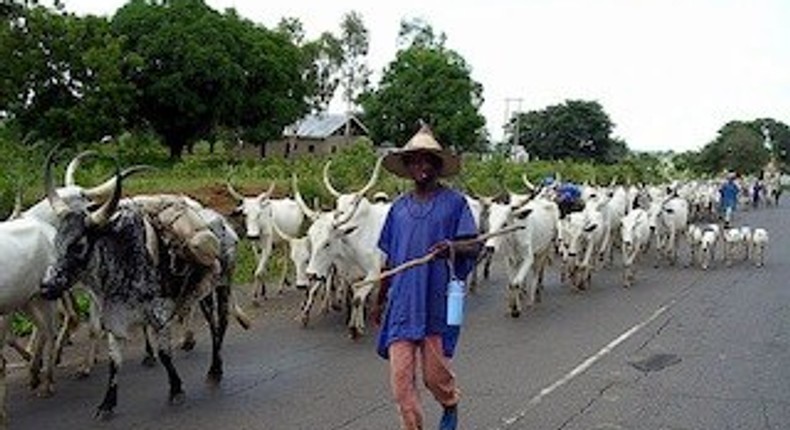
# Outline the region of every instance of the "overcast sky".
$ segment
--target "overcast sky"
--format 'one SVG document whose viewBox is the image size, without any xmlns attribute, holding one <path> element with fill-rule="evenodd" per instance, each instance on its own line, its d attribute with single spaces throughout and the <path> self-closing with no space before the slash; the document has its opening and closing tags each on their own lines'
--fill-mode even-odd
<svg viewBox="0 0 790 430">
<path fill-rule="evenodd" d="M 374 72 L 373 84 L 377 83 L 383 68 L 394 59 L 400 19 L 420 17 L 447 36 L 447 46 L 461 54 L 472 68 L 472 78 L 483 85 L 485 101 L 482 108 L 492 138 L 500 139 L 507 112 L 537 110 L 572 99 L 597 100 L 615 124 L 614 134 L 635 150 L 698 149 L 715 138 L 717 132 L 727 121 L 770 117 L 790 125 L 790 0 L 409 0 L 387 1 L 355 0 L 207 0 L 208 4 L 219 11 L 232 6 L 243 16 L 271 28 L 283 17 L 299 17 L 310 39 L 327 30 L 339 35 L 339 24 L 345 12 L 359 11 L 370 34 L 369 66 Z M 65 0 L 67 10 L 82 14 L 112 15 L 125 0 Z"/>
</svg>

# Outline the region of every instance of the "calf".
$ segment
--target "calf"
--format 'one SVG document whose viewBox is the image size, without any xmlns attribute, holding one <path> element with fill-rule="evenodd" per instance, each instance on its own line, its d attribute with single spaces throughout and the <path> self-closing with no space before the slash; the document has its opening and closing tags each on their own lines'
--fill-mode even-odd
<svg viewBox="0 0 790 430">
<path fill-rule="evenodd" d="M 712 262 L 715 261 L 715 250 L 719 237 L 719 232 L 714 229 L 707 228 L 702 230 L 699 246 L 697 254 L 700 260 L 700 266 L 703 270 L 707 270 Z"/>
<path fill-rule="evenodd" d="M 752 257 L 756 266 L 759 267 L 764 267 L 764 261 L 765 251 L 769 242 L 769 235 L 767 230 L 763 228 L 755 228 L 753 232 L 751 240 L 752 242 Z"/>
<path fill-rule="evenodd" d="M 585 290 L 590 286 L 592 270 L 595 262 L 594 257 L 603 247 L 605 243 L 605 226 L 603 216 L 600 211 L 588 209 L 581 212 L 573 212 L 569 214 L 559 222 L 559 233 L 560 251 L 566 267 L 571 286 L 578 290 Z"/>
<path fill-rule="evenodd" d="M 633 265 L 640 252 L 648 247 L 650 238 L 649 221 L 647 212 L 644 209 L 638 208 L 633 209 L 621 219 L 621 239 L 624 268 L 624 287 L 630 287 L 633 283 L 635 277 L 634 272 Z"/>
<path fill-rule="evenodd" d="M 738 252 L 743 252 L 745 243 L 744 238 L 739 228 L 729 228 L 724 231 L 723 237 L 724 251 L 724 257 L 726 266 L 731 266 Z"/>
</svg>

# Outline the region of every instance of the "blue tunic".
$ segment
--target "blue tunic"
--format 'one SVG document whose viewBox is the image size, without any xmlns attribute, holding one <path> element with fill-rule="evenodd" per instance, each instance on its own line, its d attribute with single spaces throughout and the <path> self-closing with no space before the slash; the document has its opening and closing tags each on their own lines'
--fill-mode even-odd
<svg viewBox="0 0 790 430">
<path fill-rule="evenodd" d="M 734 211 L 736 208 L 739 191 L 737 184 L 733 181 L 726 181 L 720 188 L 720 202 L 722 212 L 728 208 L 732 208 Z"/>
<path fill-rule="evenodd" d="M 450 277 L 447 260 L 435 259 L 429 263 L 411 268 L 392 277 L 388 295 L 386 310 L 379 335 L 377 351 L 382 358 L 388 358 L 388 347 L 396 340 L 420 340 L 429 335 L 442 335 L 444 355 L 452 358 L 459 335 L 458 327 L 449 327 L 446 323 L 446 289 Z M 379 241 L 378 246 L 387 256 L 387 267 L 395 267 L 407 261 L 426 255 L 430 247 L 438 242 L 477 234 L 476 224 L 464 197 L 456 191 L 442 187 L 430 200 L 422 201 L 415 199 L 412 194 L 405 195 L 394 202 L 387 216 Z M 474 257 L 457 257 L 454 265 L 456 277 L 464 280 L 474 266 Z"/>
</svg>

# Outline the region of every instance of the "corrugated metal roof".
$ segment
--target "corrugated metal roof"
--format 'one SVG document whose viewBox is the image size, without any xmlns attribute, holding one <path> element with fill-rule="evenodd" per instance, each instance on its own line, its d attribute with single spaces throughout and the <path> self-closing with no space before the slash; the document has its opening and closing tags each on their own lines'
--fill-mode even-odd
<svg viewBox="0 0 790 430">
<path fill-rule="evenodd" d="M 285 135 L 306 138 L 322 139 L 330 136 L 340 128 L 345 126 L 347 118 L 351 121 L 353 121 L 362 129 L 367 133 L 367 129 L 356 117 L 343 114 L 334 114 L 322 113 L 320 114 L 312 114 L 308 115 L 293 125 L 287 127 L 284 133 Z"/>
</svg>

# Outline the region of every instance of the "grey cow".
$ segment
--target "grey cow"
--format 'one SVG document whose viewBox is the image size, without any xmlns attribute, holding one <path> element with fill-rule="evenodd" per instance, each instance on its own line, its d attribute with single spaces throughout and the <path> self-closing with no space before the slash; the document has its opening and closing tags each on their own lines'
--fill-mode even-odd
<svg viewBox="0 0 790 430">
<path fill-rule="evenodd" d="M 184 397 L 181 380 L 172 362 L 170 335 L 170 323 L 177 317 L 189 311 L 196 301 L 206 296 L 210 291 L 200 291 L 210 287 L 214 283 L 204 281 L 216 275 L 213 268 L 186 261 L 164 243 L 142 211 L 132 205 L 119 206 L 121 191 L 121 175 L 117 176 L 112 196 L 93 212 L 84 208 L 71 207 L 59 197 L 52 184 L 51 163 L 48 159 L 45 175 L 48 200 L 61 221 L 55 238 L 56 262 L 50 267 L 42 284 L 42 293 L 49 298 L 56 297 L 79 280 L 91 289 L 98 299 L 101 312 L 101 323 L 108 333 L 110 352 L 110 377 L 104 399 L 97 409 L 97 416 L 104 417 L 111 415 L 117 403 L 118 382 L 116 377 L 122 361 L 121 341 L 128 339 L 134 325 L 143 325 L 152 328 L 157 338 L 159 359 L 167 371 L 169 382 L 169 399 L 171 403 L 181 403 Z M 208 378 L 218 381 L 221 377 L 221 363 L 215 355 Z M 152 246 L 159 247 L 153 253 Z"/>
</svg>

